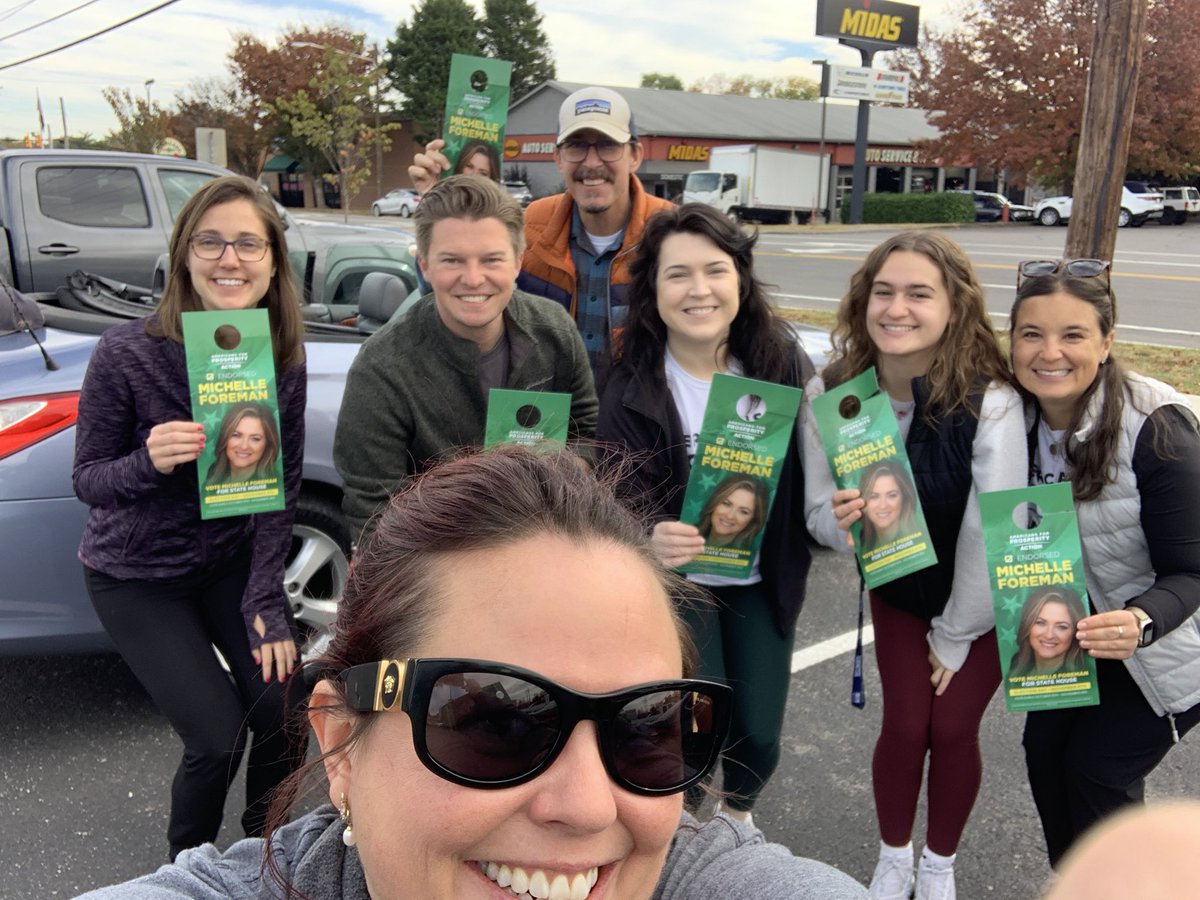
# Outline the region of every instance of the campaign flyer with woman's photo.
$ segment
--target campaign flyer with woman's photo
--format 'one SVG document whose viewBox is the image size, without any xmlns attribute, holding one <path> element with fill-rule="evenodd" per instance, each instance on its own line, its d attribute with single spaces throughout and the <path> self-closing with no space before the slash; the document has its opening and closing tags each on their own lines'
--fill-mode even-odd
<svg viewBox="0 0 1200 900">
<path fill-rule="evenodd" d="M 794 388 L 721 373 L 714 375 L 682 508 L 681 521 L 697 526 L 705 540 L 704 550 L 680 571 L 743 578 L 751 572 L 795 424 L 803 391 Z"/>
<path fill-rule="evenodd" d="M 898 424 L 887 395 L 879 390 L 875 368 L 869 370 L 813 399 L 813 411 L 836 485 L 841 489 L 858 489 L 864 502 L 861 519 L 850 526 L 866 587 L 874 588 L 937 563 L 937 557 L 931 543 Z"/>
<path fill-rule="evenodd" d="M 201 519 L 208 519 L 281 510 L 284 506 L 282 458 L 273 351 L 268 313 L 264 308 L 232 311 L 199 311 L 182 313 L 182 324 L 194 421 L 203 426 L 206 443 L 197 462 Z"/>
<path fill-rule="evenodd" d="M 1014 712 L 1094 705 L 1100 703 L 1095 660 L 1080 647 L 1075 633 L 1078 621 L 1090 614 L 1079 535 L 1070 482 L 979 494 L 979 499 L 996 621 L 996 629 L 1007 709 Z"/>
<path fill-rule="evenodd" d="M 499 180 L 505 129 L 508 113 L 512 62 L 454 53 L 451 58 L 444 117 L 444 153 L 452 166 L 443 177 L 455 174 L 484 174 L 494 180 Z M 482 164 L 486 164 L 486 172 L 481 172 Z"/>
</svg>

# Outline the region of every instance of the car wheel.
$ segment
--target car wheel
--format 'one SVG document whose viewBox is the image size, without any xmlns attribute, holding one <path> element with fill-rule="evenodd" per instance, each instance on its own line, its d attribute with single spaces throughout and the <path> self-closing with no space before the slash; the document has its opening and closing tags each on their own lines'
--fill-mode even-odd
<svg viewBox="0 0 1200 900">
<path fill-rule="evenodd" d="M 1128 227 L 1132 218 L 1131 214 L 1127 209 L 1121 208 L 1118 216 L 1117 225 L 1120 228 Z"/>
<path fill-rule="evenodd" d="M 740 210 L 735 207 L 728 209 L 727 215 L 731 222 L 737 224 L 742 221 Z"/>
<path fill-rule="evenodd" d="M 305 636 L 303 651 L 309 651 L 327 635 L 336 615 L 337 605 L 347 580 L 351 540 L 349 529 L 338 504 L 322 496 L 302 494 L 298 501 L 292 544 L 285 564 L 284 589 L 293 613 Z"/>
<path fill-rule="evenodd" d="M 372 209 L 372 214 L 377 217 L 381 216 L 382 212 L 381 207 L 377 204 L 373 204 Z"/>
<path fill-rule="evenodd" d="M 1174 218 L 1174 225 L 1181 225 L 1185 224 L 1187 217 L 1186 212 L 1181 210 L 1176 212 Z"/>
<path fill-rule="evenodd" d="M 405 204 L 400 207 L 400 213 L 401 217 L 406 218 L 410 217 L 412 213 L 408 205 Z"/>
<path fill-rule="evenodd" d="M 1038 220 L 1042 225 L 1049 226 L 1055 226 L 1060 220 L 1059 214 L 1055 209 L 1047 207 L 1039 215 Z"/>
<path fill-rule="evenodd" d="M 1175 210 L 1171 207 L 1164 207 L 1163 214 L 1159 221 L 1163 225 L 1173 225 L 1177 224 Z"/>
</svg>

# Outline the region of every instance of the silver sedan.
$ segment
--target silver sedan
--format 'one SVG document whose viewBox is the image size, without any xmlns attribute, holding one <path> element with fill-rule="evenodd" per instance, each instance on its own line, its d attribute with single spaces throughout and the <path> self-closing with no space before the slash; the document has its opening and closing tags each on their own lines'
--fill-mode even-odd
<svg viewBox="0 0 1200 900">
<path fill-rule="evenodd" d="M 398 215 L 405 218 L 410 217 L 416 209 L 420 201 L 420 195 L 412 189 L 397 188 L 389 192 L 384 196 L 376 200 L 372 205 L 372 212 L 374 216 L 391 215 Z"/>
</svg>

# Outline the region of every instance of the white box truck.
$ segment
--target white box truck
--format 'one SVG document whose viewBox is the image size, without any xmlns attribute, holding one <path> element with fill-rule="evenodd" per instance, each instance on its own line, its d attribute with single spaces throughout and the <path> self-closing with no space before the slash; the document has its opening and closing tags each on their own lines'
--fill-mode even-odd
<svg viewBox="0 0 1200 900">
<path fill-rule="evenodd" d="M 712 148 L 709 169 L 690 172 L 685 181 L 683 201 L 707 203 L 738 221 L 779 222 L 806 221 L 813 210 L 821 211 L 825 206 L 830 168 L 827 154 L 823 165 L 818 154 L 757 145 L 736 145 Z"/>
</svg>

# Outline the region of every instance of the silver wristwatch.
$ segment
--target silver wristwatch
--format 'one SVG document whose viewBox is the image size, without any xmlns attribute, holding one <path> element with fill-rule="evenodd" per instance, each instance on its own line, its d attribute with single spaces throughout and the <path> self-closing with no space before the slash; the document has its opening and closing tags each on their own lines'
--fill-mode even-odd
<svg viewBox="0 0 1200 900">
<path fill-rule="evenodd" d="M 1129 606 L 1125 609 L 1132 613 L 1138 621 L 1139 631 L 1138 647 L 1144 647 L 1150 644 L 1154 638 L 1154 621 L 1146 612 L 1139 608 L 1134 606 Z"/>
</svg>

